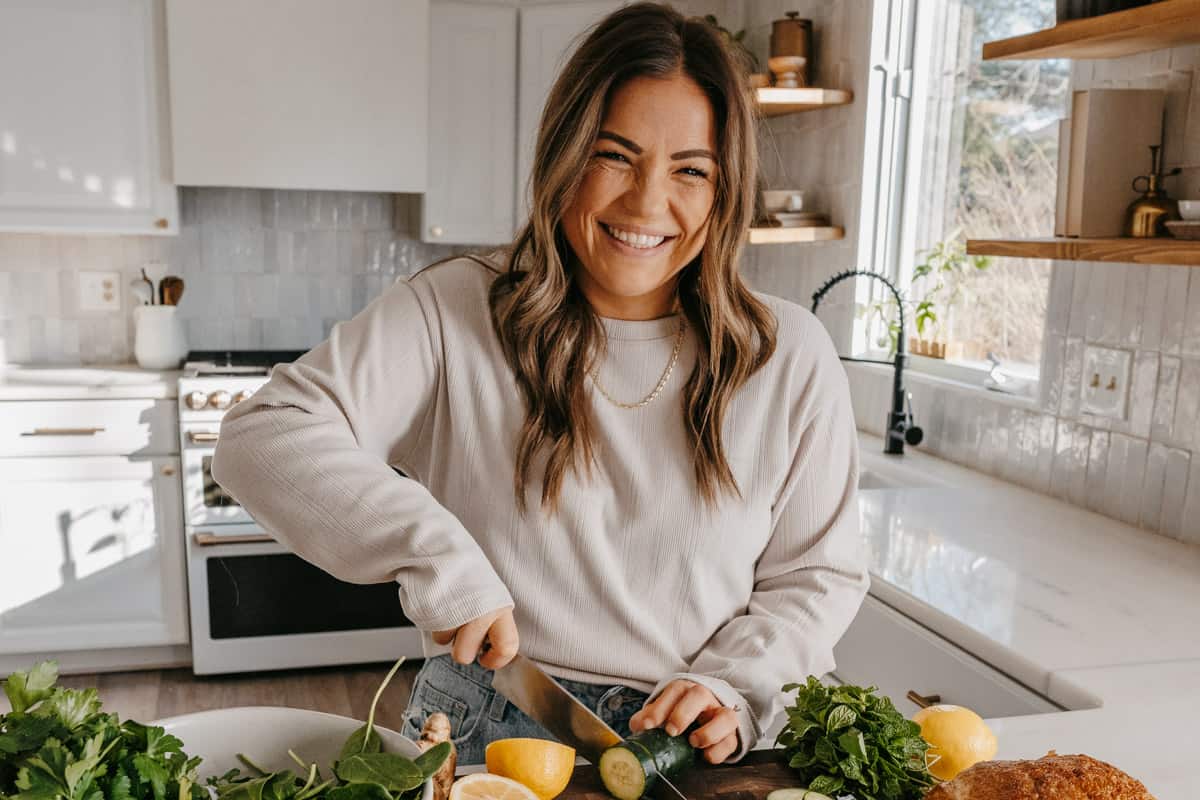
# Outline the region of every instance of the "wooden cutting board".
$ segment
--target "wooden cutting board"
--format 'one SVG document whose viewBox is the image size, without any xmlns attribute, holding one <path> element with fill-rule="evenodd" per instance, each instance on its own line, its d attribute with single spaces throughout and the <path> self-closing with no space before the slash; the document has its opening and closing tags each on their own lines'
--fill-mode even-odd
<svg viewBox="0 0 1200 800">
<path fill-rule="evenodd" d="M 764 750 L 750 752 L 738 763 L 730 765 L 710 766 L 706 764 L 698 767 L 674 783 L 689 800 L 762 800 L 773 789 L 801 786 L 797 776 L 784 762 L 780 753 Z M 611 800 L 611 796 L 604 790 L 596 768 L 590 765 L 581 765 L 576 767 L 573 777 L 566 790 L 559 796 L 559 800 Z"/>
</svg>

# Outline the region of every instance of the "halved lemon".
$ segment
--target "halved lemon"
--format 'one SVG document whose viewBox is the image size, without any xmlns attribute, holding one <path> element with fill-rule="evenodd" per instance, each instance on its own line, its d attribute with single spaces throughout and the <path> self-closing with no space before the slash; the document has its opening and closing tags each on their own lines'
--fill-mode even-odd
<svg viewBox="0 0 1200 800">
<path fill-rule="evenodd" d="M 485 773 L 475 773 L 458 778 L 451 787 L 449 800 L 539 800 L 538 796 L 529 788 L 511 779 L 502 776 Z"/>
<path fill-rule="evenodd" d="M 489 773 L 512 779 L 532 790 L 540 800 L 551 800 L 561 794 L 570 781 L 575 765 L 575 749 L 557 742 L 532 738 L 511 738 L 493 741 L 486 747 L 485 762 Z"/>
</svg>

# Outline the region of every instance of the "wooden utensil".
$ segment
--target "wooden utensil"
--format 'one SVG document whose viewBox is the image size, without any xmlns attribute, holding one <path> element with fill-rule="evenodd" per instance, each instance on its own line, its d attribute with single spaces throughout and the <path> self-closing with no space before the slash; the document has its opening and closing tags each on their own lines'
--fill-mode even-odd
<svg viewBox="0 0 1200 800">
<path fill-rule="evenodd" d="M 162 304 L 167 305 L 178 305 L 184 292 L 185 284 L 184 280 L 176 276 L 165 276 L 160 283 L 160 291 Z"/>
</svg>

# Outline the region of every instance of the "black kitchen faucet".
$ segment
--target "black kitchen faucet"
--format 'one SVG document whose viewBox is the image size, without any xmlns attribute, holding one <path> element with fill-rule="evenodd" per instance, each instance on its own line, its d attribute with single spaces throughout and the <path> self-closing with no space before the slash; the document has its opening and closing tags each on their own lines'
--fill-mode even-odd
<svg viewBox="0 0 1200 800">
<path fill-rule="evenodd" d="M 895 299 L 899 316 L 899 324 L 894 361 L 840 356 L 843 361 L 889 365 L 894 366 L 892 400 L 884 440 L 884 453 L 889 454 L 903 454 L 905 443 L 916 447 L 923 439 L 923 430 L 914 424 L 910 394 L 906 392 L 903 382 L 903 371 L 907 358 L 905 351 L 905 322 L 903 302 L 900 293 L 888 278 L 878 273 L 861 270 L 849 270 L 834 275 L 813 294 L 811 311 L 815 314 L 824 295 L 836 284 L 853 277 L 868 277 L 882 282 L 890 291 Z"/>
</svg>

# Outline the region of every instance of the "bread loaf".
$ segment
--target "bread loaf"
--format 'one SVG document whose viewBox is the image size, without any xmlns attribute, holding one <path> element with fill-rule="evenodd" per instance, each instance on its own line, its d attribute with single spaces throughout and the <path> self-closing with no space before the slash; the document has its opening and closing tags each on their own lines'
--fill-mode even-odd
<svg viewBox="0 0 1200 800">
<path fill-rule="evenodd" d="M 1034 760 L 994 761 L 981 762 L 960 773 L 955 779 L 938 785 L 927 794 L 925 800 L 1155 800 L 1143 784 L 1112 765 L 1085 755 L 1058 755 L 1052 751 L 1047 756 Z"/>
</svg>

